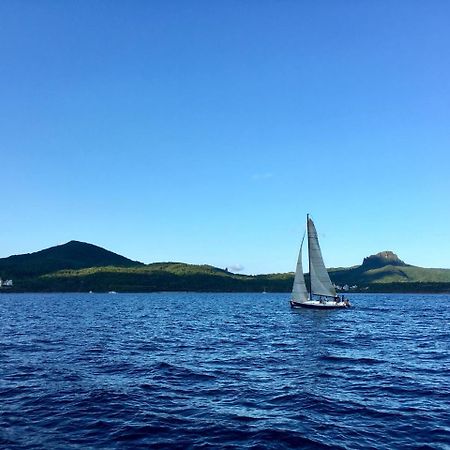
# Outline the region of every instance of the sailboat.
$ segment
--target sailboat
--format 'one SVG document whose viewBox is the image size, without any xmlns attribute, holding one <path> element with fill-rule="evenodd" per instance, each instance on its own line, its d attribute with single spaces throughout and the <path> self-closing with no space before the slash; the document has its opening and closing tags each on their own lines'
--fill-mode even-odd
<svg viewBox="0 0 450 450">
<path fill-rule="evenodd" d="M 307 229 L 305 233 L 308 241 L 309 271 L 310 275 L 309 280 L 309 294 L 305 281 L 302 264 L 302 249 L 305 236 L 304 234 L 299 252 L 293 286 L 292 293 L 292 298 L 290 302 L 292 308 L 334 309 L 339 308 L 347 308 L 351 306 L 349 301 L 343 297 L 337 296 L 335 288 L 331 281 L 323 261 L 317 233 L 314 223 L 311 218 L 307 214 Z"/>
</svg>

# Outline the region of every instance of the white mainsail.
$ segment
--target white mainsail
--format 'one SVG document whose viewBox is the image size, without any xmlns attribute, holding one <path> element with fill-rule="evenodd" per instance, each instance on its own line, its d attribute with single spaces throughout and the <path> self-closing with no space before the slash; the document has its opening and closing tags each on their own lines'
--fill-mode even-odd
<svg viewBox="0 0 450 450">
<path fill-rule="evenodd" d="M 292 292 L 292 300 L 299 302 L 303 302 L 308 300 L 308 294 L 307 289 L 305 283 L 304 275 L 302 265 L 302 248 L 305 236 L 304 234 L 301 244 L 298 258 L 297 263 Z"/>
<path fill-rule="evenodd" d="M 318 239 L 316 228 L 312 220 L 308 217 L 307 223 L 308 239 L 309 261 L 311 295 L 333 296 L 332 297 L 336 296 L 336 291 L 331 281 L 324 264 Z"/>
</svg>

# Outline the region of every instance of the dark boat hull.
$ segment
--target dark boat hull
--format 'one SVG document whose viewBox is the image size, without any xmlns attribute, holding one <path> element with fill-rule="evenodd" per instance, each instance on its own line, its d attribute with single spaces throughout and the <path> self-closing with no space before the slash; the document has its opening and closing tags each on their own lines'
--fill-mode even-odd
<svg viewBox="0 0 450 450">
<path fill-rule="evenodd" d="M 326 310 L 336 309 L 340 309 L 349 308 L 351 304 L 342 302 L 332 304 L 331 302 L 325 303 L 313 303 L 303 302 L 305 303 L 291 301 L 291 307 L 294 308 L 319 309 L 318 310 L 328 309 Z"/>
</svg>

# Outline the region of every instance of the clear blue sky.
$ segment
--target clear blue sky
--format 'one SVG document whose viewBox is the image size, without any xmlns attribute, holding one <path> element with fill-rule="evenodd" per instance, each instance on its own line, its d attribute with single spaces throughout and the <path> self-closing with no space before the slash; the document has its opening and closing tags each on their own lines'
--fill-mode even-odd
<svg viewBox="0 0 450 450">
<path fill-rule="evenodd" d="M 360 263 L 363 257 L 389 248 L 409 263 L 431 267 L 450 267 L 450 3 L 446 1 L 255 1 L 1 1 L 0 6 L 0 128 L 1 184 L 0 256 L 34 251 L 73 239 L 91 242 L 142 262 L 171 261 L 242 267 L 247 274 L 293 270 L 308 211 L 315 218 L 327 266 L 346 266 Z"/>
</svg>

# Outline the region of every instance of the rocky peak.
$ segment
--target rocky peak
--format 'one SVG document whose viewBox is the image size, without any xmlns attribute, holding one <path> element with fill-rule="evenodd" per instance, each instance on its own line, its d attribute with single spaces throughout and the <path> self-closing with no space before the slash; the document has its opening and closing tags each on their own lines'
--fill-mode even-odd
<svg viewBox="0 0 450 450">
<path fill-rule="evenodd" d="M 367 269 L 372 268 L 378 268 L 390 265 L 405 266 L 404 261 L 400 260 L 396 254 L 391 251 L 383 251 L 373 255 L 366 257 L 363 261 L 362 266 Z"/>
</svg>

